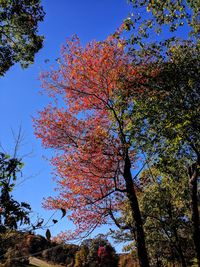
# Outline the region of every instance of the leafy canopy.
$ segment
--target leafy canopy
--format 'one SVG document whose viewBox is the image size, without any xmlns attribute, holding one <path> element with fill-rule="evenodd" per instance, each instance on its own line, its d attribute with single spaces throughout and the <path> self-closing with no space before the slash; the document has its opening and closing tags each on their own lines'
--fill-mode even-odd
<svg viewBox="0 0 200 267">
<path fill-rule="evenodd" d="M 43 36 L 38 35 L 38 23 L 43 20 L 44 16 L 44 12 L 39 0 L 1 0 L 0 3 L 0 76 L 3 76 L 10 67 L 15 63 L 19 62 L 24 69 L 26 67 L 34 61 L 34 56 L 42 47 L 43 40 Z"/>
<path fill-rule="evenodd" d="M 47 199 L 45 207 L 52 209 L 63 208 L 71 210 L 70 219 L 77 225 L 77 234 L 93 229 L 97 226 L 108 221 L 110 213 L 116 213 L 126 197 L 126 186 L 123 174 L 126 154 L 128 153 L 133 167 L 135 160 L 135 153 L 129 142 L 128 125 L 129 104 L 128 100 L 128 87 L 124 87 L 120 81 L 124 76 L 128 80 L 141 78 L 136 69 L 131 66 L 129 57 L 124 50 L 124 42 L 110 37 L 103 42 L 92 42 L 82 47 L 78 38 L 74 37 L 62 49 L 62 54 L 58 69 L 45 72 L 41 76 L 44 88 L 48 95 L 55 100 L 54 104 L 50 105 L 39 113 L 39 118 L 35 119 L 35 130 L 37 137 L 41 138 L 44 146 L 56 149 L 58 153 L 52 160 L 57 178 L 59 196 Z M 118 105 L 119 90 L 123 90 L 127 93 L 123 98 L 123 105 Z"/>
<path fill-rule="evenodd" d="M 191 37 L 194 38 L 198 38 L 200 30 L 199 12 L 200 6 L 200 1 L 185 0 L 175 1 L 171 0 L 167 1 L 147 0 L 149 1 L 139 0 L 128 0 L 132 5 L 133 9 L 133 13 L 125 21 L 126 29 L 130 30 L 132 28 L 133 30 L 137 29 L 139 31 L 134 31 L 132 38 L 131 38 L 133 42 L 149 37 L 151 40 L 151 34 L 157 33 L 158 35 L 162 32 L 163 33 L 162 40 L 166 37 L 175 36 L 177 37 L 180 33 L 181 28 L 183 28 L 185 32 L 184 34 L 186 39 Z"/>
</svg>

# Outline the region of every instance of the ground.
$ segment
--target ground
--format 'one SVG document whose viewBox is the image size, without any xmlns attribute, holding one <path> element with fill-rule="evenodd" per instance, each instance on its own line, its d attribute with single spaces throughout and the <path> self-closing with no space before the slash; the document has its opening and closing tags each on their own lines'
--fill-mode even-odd
<svg viewBox="0 0 200 267">
<path fill-rule="evenodd" d="M 48 263 L 44 261 L 34 257 L 30 257 L 29 259 L 30 261 L 30 265 L 28 266 L 32 267 L 30 266 L 45 267 L 64 267 L 61 265 L 57 265 Z"/>
</svg>

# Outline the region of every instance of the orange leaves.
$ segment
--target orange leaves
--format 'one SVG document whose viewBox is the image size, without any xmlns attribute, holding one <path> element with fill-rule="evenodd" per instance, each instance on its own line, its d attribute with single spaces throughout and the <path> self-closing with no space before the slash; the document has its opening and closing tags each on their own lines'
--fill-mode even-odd
<svg viewBox="0 0 200 267">
<path fill-rule="evenodd" d="M 41 139 L 45 147 L 54 148 L 58 153 L 51 161 L 55 169 L 55 173 L 57 177 L 57 190 L 60 194 L 55 198 L 49 198 L 44 205 L 48 208 L 56 209 L 61 207 L 71 211 L 71 218 L 76 225 L 79 233 L 94 226 L 104 223 L 111 208 L 114 213 L 124 200 L 125 196 L 119 191 L 124 189 L 123 166 L 124 168 L 124 150 L 129 148 L 130 144 L 126 140 L 123 127 L 127 124 L 123 119 L 121 111 L 122 107 L 117 107 L 117 100 L 120 90 L 131 90 L 127 85 L 121 85 L 123 79 L 128 84 L 137 73 L 130 63 L 130 59 L 124 50 L 124 41 L 110 37 L 103 42 L 91 42 L 84 47 L 82 47 L 78 38 L 75 35 L 72 39 L 68 40 L 62 48 L 58 69 L 53 69 L 41 75 L 42 84 L 44 89 L 50 97 L 56 100 L 54 105 L 48 105 L 44 110 L 39 113 L 39 117 L 34 119 L 35 135 Z"/>
<path fill-rule="evenodd" d="M 75 35 L 71 40 L 67 40 L 66 45 L 62 47 L 60 64 L 58 71 L 54 70 L 42 75 L 43 85 L 49 93 L 59 92 L 65 100 L 67 98 L 69 106 L 73 111 L 79 111 L 91 109 L 98 107 L 103 109 L 107 108 L 106 104 L 116 88 L 119 77 L 123 77 L 123 76 L 131 78 L 132 70 L 128 55 L 124 51 L 124 45 L 123 41 L 117 40 L 112 38 L 102 42 L 91 42 L 84 47 L 81 46 L 80 41 Z M 56 82 L 56 86 L 51 86 Z"/>
</svg>

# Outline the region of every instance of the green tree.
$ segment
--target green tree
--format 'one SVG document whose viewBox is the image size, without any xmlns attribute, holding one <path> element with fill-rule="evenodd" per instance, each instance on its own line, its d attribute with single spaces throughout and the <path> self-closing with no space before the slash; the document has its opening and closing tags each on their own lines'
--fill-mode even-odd
<svg viewBox="0 0 200 267">
<path fill-rule="evenodd" d="M 175 177 L 163 174 L 158 171 L 152 170 L 145 173 L 145 178 L 152 180 L 154 178 L 154 182 L 149 184 L 146 188 L 142 197 L 141 204 L 145 220 L 145 230 L 147 238 L 147 245 L 151 260 L 153 266 L 159 266 L 161 263 L 165 265 L 169 262 L 180 263 L 182 267 L 191 266 L 191 260 L 195 255 L 192 241 L 191 222 L 189 215 L 189 195 L 187 183 L 187 177 L 186 175 L 174 178 Z"/>
<path fill-rule="evenodd" d="M 135 104 L 132 115 L 132 125 L 134 125 L 133 134 L 133 140 L 136 141 L 142 152 L 146 152 L 150 161 L 165 172 L 171 165 L 178 173 L 178 167 L 176 170 L 176 163 L 181 164 L 184 175 L 188 175 L 191 212 L 191 217 L 193 233 L 193 238 L 197 257 L 200 267 L 200 243 L 199 222 L 198 199 L 198 188 L 200 160 L 200 137 L 199 133 L 200 125 L 199 116 L 200 84 L 199 75 L 200 71 L 199 64 L 199 47 L 189 42 L 184 42 L 176 47 L 173 46 L 167 50 L 167 62 L 166 58 L 152 59 L 150 60 L 148 69 L 142 70 L 144 74 L 144 81 L 139 85 L 146 88 L 146 93 L 138 95 L 132 95 Z"/>
<path fill-rule="evenodd" d="M 76 267 L 117 267 L 118 265 L 118 258 L 114 248 L 111 245 L 108 241 L 103 235 L 100 235 L 96 237 L 97 238 L 84 240 L 81 246 L 81 249 L 76 253 L 75 264 Z M 101 259 L 99 258 L 98 251 L 100 246 L 104 246 L 105 248 L 105 253 L 106 254 L 102 255 Z"/>
<path fill-rule="evenodd" d="M 24 202 L 20 203 L 13 199 L 11 193 L 15 185 L 15 182 L 17 178 L 17 174 L 21 171 L 23 164 L 20 160 L 15 158 L 11 158 L 7 155 L 3 153 L 0 153 L 0 194 L 0 224 L 1 230 L 5 230 L 6 228 L 11 229 L 17 229 L 19 225 L 26 224 L 30 224 L 29 215 L 31 209 L 30 205 Z"/>
<path fill-rule="evenodd" d="M 180 264 L 182 267 L 191 266 L 195 253 L 192 238 L 191 224 L 189 202 L 189 193 L 187 175 L 183 172 L 181 164 L 178 175 L 177 174 L 178 163 L 176 169 L 172 168 L 165 173 L 160 172 L 158 169 L 153 168 L 147 169 L 141 174 L 140 179 L 141 193 L 138 195 L 139 199 L 140 207 L 144 222 L 144 227 L 147 247 L 149 255 L 151 266 L 167 266 L 170 262 L 176 266 Z M 135 244 L 129 231 L 119 231 L 119 230 L 112 233 L 117 242 L 126 241 L 132 242 L 125 246 L 125 250 L 135 251 Z M 130 224 L 132 220 L 129 206 L 127 202 L 124 207 L 122 220 Z"/>
<path fill-rule="evenodd" d="M 38 35 L 38 23 L 43 20 L 44 16 L 44 12 L 39 0 L 0 0 L 0 76 L 3 76 L 8 69 L 15 63 L 19 62 L 23 68 L 25 68 L 34 61 L 34 56 L 42 47 L 43 40 L 43 36 Z"/>
<path fill-rule="evenodd" d="M 88 247 L 84 245 L 82 245 L 79 251 L 76 253 L 75 258 L 75 267 L 87 267 L 88 265 L 87 258 L 88 254 L 89 250 L 88 252 Z"/>
<path fill-rule="evenodd" d="M 139 86 L 147 88 L 145 94 L 137 95 L 132 95 L 134 104 L 133 121 L 134 129 L 133 140 L 136 140 L 143 154 L 148 151 L 148 155 L 152 162 L 157 163 L 164 169 L 178 159 L 182 160 L 182 168 L 186 170 L 189 178 L 189 188 L 191 204 L 191 216 L 193 232 L 193 238 L 199 267 L 200 265 L 200 239 L 198 203 L 198 188 L 200 159 L 199 154 L 199 97 L 199 35 L 200 25 L 199 17 L 200 1 L 156 1 L 130 0 L 133 7 L 133 14 L 125 20 L 125 28 L 133 33 L 129 40 L 132 45 L 129 50 L 133 53 L 134 63 L 139 65 L 144 78 L 143 83 L 133 82 L 132 86 Z M 144 63 L 150 62 L 148 68 L 144 68 Z M 186 32 L 181 34 L 181 28 Z M 154 160 L 152 160 L 152 155 L 154 155 Z M 160 35 L 161 31 L 165 34 Z"/>
<path fill-rule="evenodd" d="M 186 38 L 192 37 L 193 38 L 198 38 L 200 30 L 200 20 L 199 15 L 200 5 L 200 1 L 196 1 L 186 0 L 175 1 L 171 0 L 167 1 L 147 0 L 149 1 L 139 0 L 129 0 L 133 8 L 132 15 L 127 18 L 124 22 L 125 22 L 126 29 L 131 30 L 132 34 L 133 33 L 130 39 L 132 43 L 144 42 L 144 38 L 149 38 L 149 41 L 152 41 L 152 32 L 155 37 L 155 33 L 159 36 L 161 32 L 165 32 L 167 39 L 172 36 L 176 37 L 178 36 L 177 31 L 184 27 L 184 36 L 188 36 Z"/>
</svg>

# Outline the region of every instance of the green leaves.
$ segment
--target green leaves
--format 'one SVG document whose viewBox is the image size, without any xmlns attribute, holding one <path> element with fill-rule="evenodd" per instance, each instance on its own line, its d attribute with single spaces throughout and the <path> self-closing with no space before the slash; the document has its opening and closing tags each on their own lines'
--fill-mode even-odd
<svg viewBox="0 0 200 267">
<path fill-rule="evenodd" d="M 5 181 L 10 178 L 12 178 L 15 182 L 16 178 L 16 173 L 20 172 L 21 169 L 24 165 L 21 161 L 20 159 L 12 158 L 8 155 L 3 153 L 0 153 L 0 181 Z M 12 186 L 14 186 L 14 183 L 12 183 Z M 10 185 L 11 187 L 11 184 Z"/>
<path fill-rule="evenodd" d="M 9 228 L 10 229 L 17 229 L 19 225 L 24 224 L 30 224 L 29 215 L 31 209 L 30 205 L 24 202 L 20 203 L 13 199 L 12 195 L 10 194 L 13 190 L 15 186 L 15 182 L 17 178 L 17 174 L 22 171 L 21 170 L 22 166 L 23 168 L 23 164 L 20 159 L 15 158 L 11 158 L 8 154 L 0 153 L 0 206 L 3 210 L 0 215 L 0 219 L 1 225 L 3 225 Z"/>
<path fill-rule="evenodd" d="M 168 1 L 155 1 L 129 0 L 133 7 L 131 16 L 128 17 L 124 22 L 125 27 L 123 28 L 133 34 L 129 37 L 129 42 L 132 46 L 131 49 L 134 48 L 134 52 L 140 52 L 137 46 L 142 40 L 148 48 L 155 41 L 158 45 L 160 38 L 162 42 L 169 40 L 171 37 L 175 37 L 178 41 L 179 38 L 185 39 L 189 39 L 193 41 L 198 42 L 200 29 L 200 22 L 199 18 L 200 2 L 198 1 L 183 1 L 185 0 L 177 1 L 170 0 Z M 184 34 L 181 33 L 181 28 L 183 28 Z M 162 51 L 163 52 L 165 51 L 160 43 Z M 161 32 L 163 34 L 161 37 Z M 145 46 L 145 51 L 147 49 Z"/>
<path fill-rule="evenodd" d="M 43 41 L 43 36 L 38 35 L 38 23 L 43 20 L 44 16 L 44 11 L 40 4 L 40 0 L 35 0 L 25 1 L 27 0 L 9 1 L 10 0 L 4 1 L 2 0 L 0 3 L 0 56 L 0 76 L 3 76 L 10 67 L 18 61 L 24 69 L 25 68 L 34 61 L 34 55 L 41 49 Z"/>
</svg>

